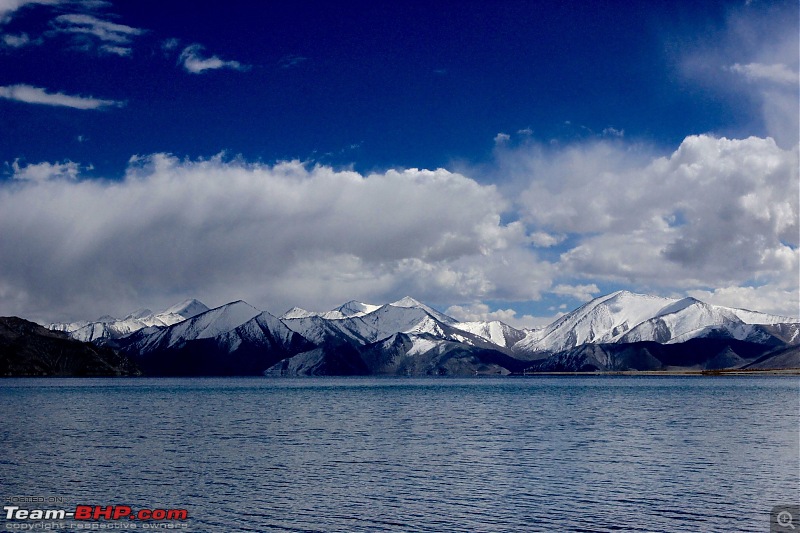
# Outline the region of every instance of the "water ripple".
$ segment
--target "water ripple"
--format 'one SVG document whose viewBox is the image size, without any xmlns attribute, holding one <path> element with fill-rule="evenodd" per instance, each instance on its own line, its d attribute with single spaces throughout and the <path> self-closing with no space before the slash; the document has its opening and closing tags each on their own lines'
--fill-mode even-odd
<svg viewBox="0 0 800 533">
<path fill-rule="evenodd" d="M 766 531 L 771 506 L 800 500 L 799 381 L 795 378 L 617 378 L 579 377 L 515 379 L 224 379 L 4 380 L 0 393 L 0 409 L 9 414 L 0 428 L 0 472 L 5 496 L 51 494 L 66 496 L 72 503 L 190 509 L 189 531 L 426 532 L 587 531 Z"/>
</svg>

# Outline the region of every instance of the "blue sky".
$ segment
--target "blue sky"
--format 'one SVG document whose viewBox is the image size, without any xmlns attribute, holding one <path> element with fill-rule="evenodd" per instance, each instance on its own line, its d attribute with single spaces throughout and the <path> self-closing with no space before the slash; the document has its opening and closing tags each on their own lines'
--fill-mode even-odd
<svg viewBox="0 0 800 533">
<path fill-rule="evenodd" d="M 90 0 L 0 0 L 0 280 L 0 312 L 44 320 L 87 319 L 148 306 L 157 309 L 191 296 L 214 306 L 239 298 L 278 314 L 294 304 L 321 311 L 353 298 L 377 304 L 409 294 L 461 318 L 501 318 L 515 325 L 538 325 L 594 296 L 622 288 L 794 315 L 798 314 L 798 7 L 796 2 L 514 2 L 280 3 L 110 2 Z"/>
</svg>

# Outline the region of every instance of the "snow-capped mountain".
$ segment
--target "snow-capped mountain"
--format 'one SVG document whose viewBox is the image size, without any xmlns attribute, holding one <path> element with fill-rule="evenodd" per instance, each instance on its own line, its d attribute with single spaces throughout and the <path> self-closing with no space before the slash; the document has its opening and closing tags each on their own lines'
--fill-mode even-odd
<svg viewBox="0 0 800 533">
<path fill-rule="evenodd" d="M 143 329 L 125 338 L 116 340 L 122 352 L 134 358 L 146 373 L 153 375 L 258 375 L 282 359 L 316 346 L 285 326 L 281 320 L 242 301 L 237 301 L 219 307 L 168 327 Z"/>
<path fill-rule="evenodd" d="M 423 374 L 461 374 L 594 369 L 604 370 L 684 368 L 711 369 L 734 366 L 784 364 L 796 357 L 790 347 L 800 345 L 800 319 L 711 305 L 692 298 L 672 299 L 620 291 L 594 299 L 542 329 L 521 331 L 501 322 L 460 322 L 410 297 L 380 306 L 351 301 L 324 313 L 293 308 L 279 318 L 239 300 L 210 310 L 193 299 L 156 314 L 143 310 L 119 320 L 107 318 L 72 329 L 70 334 L 113 346 L 139 363 L 146 373 L 157 375 L 226 375 L 271 373 L 280 375 Z"/>
<path fill-rule="evenodd" d="M 125 345 L 140 353 L 179 346 L 189 341 L 217 337 L 234 329 L 262 313 L 261 311 L 240 300 L 210 310 L 167 327 L 158 327 L 144 328 L 129 336 Z"/>
<path fill-rule="evenodd" d="M 169 326 L 180 322 L 209 310 L 207 306 L 195 299 L 190 299 L 173 306 L 159 313 L 154 313 L 148 309 L 141 309 L 121 319 L 107 316 L 91 322 L 55 323 L 48 325 L 48 329 L 68 333 L 72 338 L 86 342 L 91 342 L 103 339 L 116 339 L 130 334 L 144 328 Z"/>
<path fill-rule="evenodd" d="M 444 340 L 450 340 L 470 345 L 487 346 L 494 348 L 501 347 L 492 341 L 459 326 L 456 320 L 408 297 L 399 301 L 381 306 L 369 306 L 375 308 L 367 312 L 363 309 L 345 318 L 324 318 L 329 313 L 319 314 L 303 314 L 296 310 L 284 315 L 283 322 L 290 328 L 316 344 L 331 343 L 358 346 L 376 342 L 398 333 L 403 333 L 419 335 L 426 334 Z"/>
<path fill-rule="evenodd" d="M 487 322 L 475 321 L 469 322 L 460 322 L 454 325 L 455 328 L 460 329 L 478 336 L 498 346 L 505 348 L 510 348 L 526 336 L 525 331 L 516 329 L 500 321 L 491 321 Z"/>
<path fill-rule="evenodd" d="M 288 375 L 315 375 L 323 373 L 387 374 L 508 373 L 508 366 L 515 367 L 512 358 L 502 353 L 505 348 L 461 326 L 457 321 L 407 296 L 396 302 L 380 306 L 361 307 L 365 304 L 350 302 L 334 311 L 340 312 L 348 306 L 353 312 L 347 317 L 329 313 L 311 313 L 295 309 L 285 314 L 283 320 L 286 325 L 316 344 L 318 348 L 286 359 L 268 370 L 267 374 Z M 504 360 L 505 366 L 498 364 L 495 359 Z"/>
<path fill-rule="evenodd" d="M 333 320 L 364 316 L 381 308 L 381 305 L 368 304 L 354 300 L 351 300 L 340 306 L 328 311 L 324 312 L 309 311 L 298 307 L 294 307 L 281 315 L 280 319 L 290 319 L 314 317 L 319 317 L 329 320 Z M 418 308 L 423 309 L 430 314 L 440 320 L 447 323 L 455 322 L 455 320 L 442 314 L 426 305 L 419 302 L 410 297 L 406 297 L 402 299 L 387 305 L 406 308 Z"/>
<path fill-rule="evenodd" d="M 707 304 L 693 298 L 675 299 L 630 293 L 626 291 L 620 291 L 594 299 L 542 329 L 528 332 L 525 337 L 513 346 L 514 352 L 519 354 L 543 352 L 548 353 L 559 352 L 586 344 L 623 343 L 650 341 L 661 343 L 676 343 L 710 335 L 725 335 L 738 340 L 756 340 L 752 335 L 763 336 L 763 329 L 755 326 L 794 323 L 800 323 L 799 318 L 783 317 Z"/>
</svg>

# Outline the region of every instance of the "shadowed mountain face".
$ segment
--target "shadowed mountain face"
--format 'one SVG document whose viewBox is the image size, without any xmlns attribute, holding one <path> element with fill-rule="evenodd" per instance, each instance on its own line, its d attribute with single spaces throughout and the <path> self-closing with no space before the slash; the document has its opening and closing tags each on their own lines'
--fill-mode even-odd
<svg viewBox="0 0 800 533">
<path fill-rule="evenodd" d="M 567 350 L 553 354 L 546 358 L 533 362 L 526 368 L 526 372 L 626 371 L 631 370 L 647 371 L 658 370 L 691 370 L 695 371 L 746 368 L 755 363 L 767 361 L 760 368 L 764 369 L 797 367 L 797 347 L 782 358 L 772 359 L 774 366 L 769 366 L 769 354 L 778 354 L 772 346 L 726 338 L 696 338 L 683 343 L 671 344 L 662 344 L 654 342 L 621 343 L 609 344 L 586 344 Z M 781 366 L 777 363 L 785 363 L 789 366 Z"/>
<path fill-rule="evenodd" d="M 65 333 L 52 331 L 34 323 L 15 317 L 0 317 L 0 375 L 7 376 L 119 376 L 140 375 L 139 369 L 128 358 L 119 354 L 108 348 L 72 339 Z"/>
</svg>

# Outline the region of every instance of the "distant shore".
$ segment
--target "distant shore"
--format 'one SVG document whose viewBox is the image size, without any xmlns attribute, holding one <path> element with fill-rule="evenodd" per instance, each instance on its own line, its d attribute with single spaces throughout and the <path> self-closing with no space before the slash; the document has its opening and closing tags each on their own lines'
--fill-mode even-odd
<svg viewBox="0 0 800 533">
<path fill-rule="evenodd" d="M 794 368 L 790 369 L 731 369 L 709 370 L 646 370 L 606 371 L 570 372 L 532 372 L 516 374 L 511 374 L 515 376 L 543 376 L 547 375 L 558 376 L 611 376 L 615 375 L 624 376 L 732 376 L 775 375 L 800 376 L 800 368 Z"/>
</svg>

